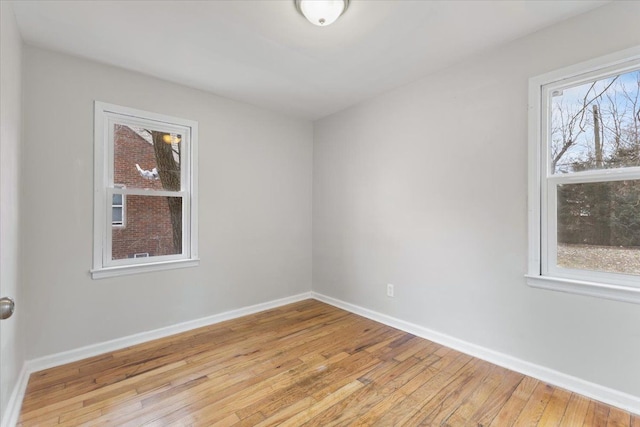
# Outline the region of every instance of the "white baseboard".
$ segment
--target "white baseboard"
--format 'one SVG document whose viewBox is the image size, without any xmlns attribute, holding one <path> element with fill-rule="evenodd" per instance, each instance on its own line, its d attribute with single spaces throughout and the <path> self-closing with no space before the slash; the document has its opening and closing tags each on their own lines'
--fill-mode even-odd
<svg viewBox="0 0 640 427">
<path fill-rule="evenodd" d="M 183 332 L 233 319 L 304 300 L 313 298 L 311 291 L 301 294 L 270 301 L 193 320 L 104 342 L 90 345 L 83 347 L 26 361 L 14 388 L 7 406 L 7 410 L 0 423 L 0 427 L 14 427 L 17 422 L 29 377 L 32 373 L 73 362 L 160 338 L 166 337 Z"/>
<path fill-rule="evenodd" d="M 318 293 L 312 291 L 312 298 L 381 323 L 426 339 L 505 368 L 515 371 L 548 383 L 625 410 L 635 414 L 640 414 L 640 397 L 632 395 L 591 382 L 536 364 L 499 352 L 408 322 Z"/>
<path fill-rule="evenodd" d="M 30 374 L 27 370 L 26 362 L 22 368 L 14 388 L 10 396 L 5 413 L 0 420 L 0 427 L 12 427 L 17 424 L 20 412 L 22 402 L 24 397 Z"/>
</svg>

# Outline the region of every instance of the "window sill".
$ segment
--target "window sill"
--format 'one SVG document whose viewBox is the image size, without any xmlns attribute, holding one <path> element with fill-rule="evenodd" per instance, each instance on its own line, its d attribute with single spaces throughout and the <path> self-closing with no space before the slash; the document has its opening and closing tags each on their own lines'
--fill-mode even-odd
<svg viewBox="0 0 640 427">
<path fill-rule="evenodd" d="M 527 279 L 527 284 L 532 287 L 575 294 L 590 296 L 625 302 L 640 304 L 640 288 L 626 286 L 605 284 L 601 283 L 576 280 L 554 277 L 535 275 L 524 275 Z"/>
<path fill-rule="evenodd" d="M 181 268 L 195 267 L 199 265 L 199 259 L 189 259 L 185 260 L 165 261 L 159 262 L 121 266 L 96 269 L 90 271 L 92 279 L 98 279 L 135 274 L 158 271 Z"/>
</svg>

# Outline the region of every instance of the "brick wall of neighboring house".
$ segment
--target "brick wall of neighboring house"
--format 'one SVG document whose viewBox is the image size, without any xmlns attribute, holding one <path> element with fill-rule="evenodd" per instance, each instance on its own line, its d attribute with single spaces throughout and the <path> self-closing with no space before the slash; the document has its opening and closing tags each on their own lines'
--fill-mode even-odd
<svg viewBox="0 0 640 427">
<path fill-rule="evenodd" d="M 127 195 L 125 199 L 124 226 L 113 226 L 112 253 L 113 259 L 131 258 L 138 253 L 148 253 L 150 257 L 175 253 L 172 236 L 172 228 L 169 209 L 166 197 L 142 196 Z M 156 165 L 155 155 L 153 145 L 127 126 L 121 125 L 116 125 L 114 135 L 115 140 L 114 165 L 114 184 L 119 184 L 129 188 L 142 188 L 162 190 L 161 180 L 150 180 L 141 176 L 135 166 L 137 162 L 143 170 L 152 170 Z"/>
</svg>

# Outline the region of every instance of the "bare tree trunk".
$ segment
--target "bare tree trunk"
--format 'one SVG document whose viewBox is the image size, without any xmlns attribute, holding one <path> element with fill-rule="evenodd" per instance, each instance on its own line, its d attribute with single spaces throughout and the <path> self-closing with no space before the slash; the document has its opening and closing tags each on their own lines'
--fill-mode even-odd
<svg viewBox="0 0 640 427">
<path fill-rule="evenodd" d="M 180 182 L 180 162 L 175 160 L 172 144 L 165 142 L 163 137 L 168 134 L 161 132 L 153 131 L 152 134 L 158 172 L 163 188 L 170 191 L 180 191 L 181 187 Z M 173 245 L 176 253 L 182 253 L 182 198 L 178 197 L 167 197 L 167 200 L 170 212 L 172 228 Z"/>
<path fill-rule="evenodd" d="M 594 131 L 595 153 L 596 168 L 602 168 L 603 164 L 603 153 L 601 140 L 600 127 L 600 117 L 598 105 L 594 103 L 593 108 Z"/>
<path fill-rule="evenodd" d="M 595 208 L 596 216 L 595 221 L 596 243 L 602 245 L 609 245 L 611 238 L 610 216 L 611 212 L 611 201 L 607 183 L 593 183 L 596 187 L 594 196 L 596 205 Z M 598 105 L 593 104 L 594 135 L 595 157 L 596 168 L 603 168 L 603 150 L 601 137 L 600 124 L 601 119 Z"/>
</svg>

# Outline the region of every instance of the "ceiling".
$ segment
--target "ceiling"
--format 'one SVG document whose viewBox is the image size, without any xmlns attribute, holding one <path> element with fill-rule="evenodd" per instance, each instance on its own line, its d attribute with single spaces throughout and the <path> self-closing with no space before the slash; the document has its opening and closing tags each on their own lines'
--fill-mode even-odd
<svg viewBox="0 0 640 427">
<path fill-rule="evenodd" d="M 107 63 L 298 117 L 315 120 L 460 61 L 468 57 L 602 5 L 609 1 L 518 0 L 503 1 L 352 0 L 346 13 L 330 27 L 317 27 L 307 22 L 295 9 L 293 0 L 141 1 L 44 1 L 13 1 L 13 7 L 21 33 L 26 43 Z"/>
</svg>

